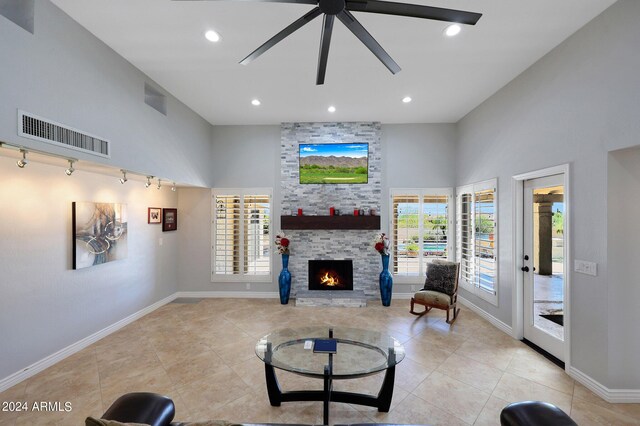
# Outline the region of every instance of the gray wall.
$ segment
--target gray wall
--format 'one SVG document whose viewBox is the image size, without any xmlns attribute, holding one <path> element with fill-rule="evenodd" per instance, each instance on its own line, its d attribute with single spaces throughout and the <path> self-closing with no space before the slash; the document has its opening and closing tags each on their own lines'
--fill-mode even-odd
<svg viewBox="0 0 640 426">
<path fill-rule="evenodd" d="M 19 171 L 14 160 L 0 155 L 0 254 L 0 380 L 174 293 L 177 287 L 177 255 L 179 231 L 163 234 L 159 226 L 146 224 L 147 206 L 177 207 L 177 195 L 169 190 L 146 190 L 142 184 L 132 180 L 123 186 L 114 178 L 78 171 L 68 178 L 60 166 L 48 166 L 31 161 L 27 168 Z M 167 96 L 167 117 L 144 104 L 144 83 L 148 78 L 48 1 L 37 0 L 35 4 L 35 30 L 33 35 L 0 15 L 0 141 L 76 157 L 196 185 L 210 185 L 211 126 L 173 97 Z M 129 254 L 127 259 L 79 271 L 71 271 L 71 201 L 125 202 L 129 209 Z M 17 136 L 17 109 L 21 109 L 112 140 L 112 155 L 110 160 L 89 156 Z"/>
<path fill-rule="evenodd" d="M 0 156 L 0 231 L 0 342 L 0 380 L 174 293 L 177 286 L 178 231 L 163 233 L 160 225 L 147 225 L 147 206 L 177 207 L 177 195 L 168 189 L 145 188 L 142 183 L 130 181 L 124 186 L 115 178 L 77 170 L 71 177 L 65 175 L 64 167 L 41 164 L 32 160 L 23 170 L 16 167 L 14 159 Z M 73 201 L 117 202 L 128 204 L 128 258 L 76 271 L 71 269 L 72 232 L 71 227 L 71 206 Z"/>
<path fill-rule="evenodd" d="M 273 187 L 273 205 L 277 210 L 280 203 L 280 125 L 271 126 L 214 126 L 212 131 L 213 151 L 209 160 L 212 176 L 212 187 L 220 188 Z M 181 228 L 180 243 L 179 273 L 180 291 L 210 291 L 277 292 L 277 273 L 272 283 L 250 283 L 250 289 L 246 290 L 245 283 L 211 283 L 211 189 L 190 189 L 179 191 L 179 209 L 187 215 L 189 225 Z M 274 218 L 273 229 L 280 230 L 279 214 Z"/>
<path fill-rule="evenodd" d="M 47 0 L 37 0 L 35 6 L 35 32 L 31 34 L 0 15 L 0 56 L 3 60 L 0 69 L 0 141 L 11 143 L 85 159 L 193 185 L 210 186 L 210 124 L 167 93 L 167 116 L 144 104 L 144 83 L 152 81 Z M 21 109 L 111 141 L 112 156 L 110 160 L 92 156 L 17 136 L 17 109 Z"/>
<path fill-rule="evenodd" d="M 572 36 L 473 111 L 458 124 L 457 181 L 462 185 L 498 176 L 500 230 L 499 237 L 499 306 L 495 307 L 463 290 L 463 296 L 506 323 L 512 323 L 512 272 L 517 263 L 513 258 L 513 228 L 511 179 L 513 175 L 564 163 L 571 163 L 571 243 L 574 258 L 598 262 L 598 277 L 592 277 L 571 272 L 571 287 L 572 365 L 602 383 L 611 387 L 621 387 L 605 367 L 614 359 L 620 360 L 617 370 L 629 372 L 625 381 L 638 387 L 640 375 L 630 359 L 640 357 L 636 347 L 629 358 L 619 356 L 623 349 L 609 340 L 609 332 L 629 321 L 636 322 L 630 310 L 613 316 L 607 306 L 607 298 L 620 283 L 608 281 L 607 244 L 607 152 L 612 149 L 632 146 L 639 143 L 640 123 L 638 116 L 640 109 L 640 55 L 636 54 L 640 41 L 640 26 L 636 25 L 640 12 L 640 1 L 624 0 L 618 2 Z"/>
<path fill-rule="evenodd" d="M 640 353 L 640 339 L 637 338 L 640 321 L 640 280 L 637 267 L 640 256 L 640 222 L 637 217 L 640 210 L 640 148 L 632 148 L 613 152 L 608 156 L 607 211 L 607 251 L 608 265 L 607 270 L 609 322 L 609 373 L 611 382 L 619 388 L 637 389 L 640 375 L 640 366 L 637 361 Z"/>
</svg>

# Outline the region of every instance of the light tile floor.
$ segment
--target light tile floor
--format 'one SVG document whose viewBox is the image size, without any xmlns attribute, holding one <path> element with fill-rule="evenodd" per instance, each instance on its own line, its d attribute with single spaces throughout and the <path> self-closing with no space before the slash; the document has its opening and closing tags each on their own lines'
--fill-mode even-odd
<svg viewBox="0 0 640 426">
<path fill-rule="evenodd" d="M 499 425 L 499 411 L 509 402 L 534 399 L 548 401 L 562 408 L 580 425 L 617 425 L 640 424 L 640 404 L 609 404 L 575 382 L 559 368 L 464 307 L 456 323 L 451 327 L 444 322 L 443 311 L 433 311 L 421 318 L 409 314 L 408 300 L 394 300 L 391 307 L 385 308 L 373 301 L 368 308 L 329 308 L 282 306 L 275 300 L 205 299 L 196 304 L 169 304 L 1 394 L 0 401 L 70 401 L 72 412 L 0 413 L 0 425 L 82 425 L 87 415 L 100 416 L 118 396 L 131 391 L 150 391 L 168 395 L 176 402 L 178 420 L 224 419 L 236 422 L 278 422 L 318 424 L 322 422 L 322 403 L 290 402 L 278 407 L 270 407 L 266 393 L 263 363 L 254 355 L 254 345 L 258 338 L 277 328 L 311 325 L 340 325 L 385 331 L 404 342 L 407 356 L 396 368 L 396 383 L 390 413 L 379 413 L 374 408 L 333 403 L 331 423 L 385 422 L 442 425 Z M 336 389 L 373 393 L 379 389 L 382 374 L 361 379 L 336 382 Z M 322 381 L 278 372 L 283 389 L 319 389 Z"/>
</svg>

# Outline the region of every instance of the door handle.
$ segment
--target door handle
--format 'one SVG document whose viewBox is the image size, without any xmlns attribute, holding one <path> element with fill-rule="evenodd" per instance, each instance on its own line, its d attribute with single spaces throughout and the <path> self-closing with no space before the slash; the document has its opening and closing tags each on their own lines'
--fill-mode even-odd
<svg viewBox="0 0 640 426">
<path fill-rule="evenodd" d="M 529 267 L 527 266 L 525 266 L 520 269 L 524 272 L 529 272 Z"/>
</svg>

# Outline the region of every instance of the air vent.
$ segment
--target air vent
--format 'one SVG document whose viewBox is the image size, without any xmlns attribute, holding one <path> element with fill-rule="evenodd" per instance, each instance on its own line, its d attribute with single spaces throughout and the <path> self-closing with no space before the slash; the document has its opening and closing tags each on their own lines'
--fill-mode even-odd
<svg viewBox="0 0 640 426">
<path fill-rule="evenodd" d="M 110 143 L 109 141 L 63 125 L 20 110 L 18 112 L 18 135 L 23 137 L 32 139 L 79 151 L 93 155 L 110 158 Z"/>
</svg>

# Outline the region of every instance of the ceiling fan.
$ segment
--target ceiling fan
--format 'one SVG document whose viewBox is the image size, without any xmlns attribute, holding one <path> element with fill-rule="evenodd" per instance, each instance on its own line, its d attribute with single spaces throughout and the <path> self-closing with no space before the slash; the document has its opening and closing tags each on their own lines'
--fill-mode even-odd
<svg viewBox="0 0 640 426">
<path fill-rule="evenodd" d="M 285 28 L 240 61 L 243 66 L 253 61 L 285 38 L 317 17 L 324 14 L 323 19 L 316 83 L 318 85 L 324 84 L 329 50 L 334 21 L 336 17 L 394 74 L 402 69 L 350 12 L 360 12 L 375 13 L 420 18 L 472 25 L 475 25 L 482 15 L 478 13 L 420 5 L 374 0 L 226 0 L 229 1 L 242 1 L 288 3 L 315 5 L 313 9 Z"/>
</svg>

